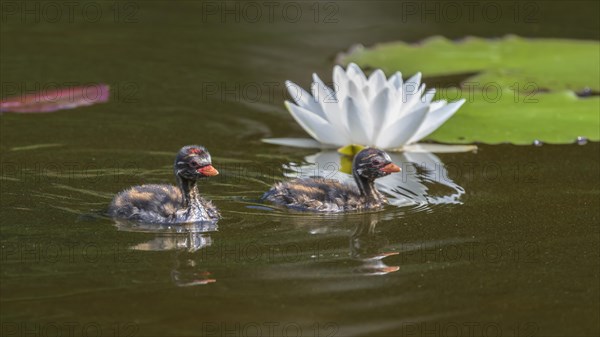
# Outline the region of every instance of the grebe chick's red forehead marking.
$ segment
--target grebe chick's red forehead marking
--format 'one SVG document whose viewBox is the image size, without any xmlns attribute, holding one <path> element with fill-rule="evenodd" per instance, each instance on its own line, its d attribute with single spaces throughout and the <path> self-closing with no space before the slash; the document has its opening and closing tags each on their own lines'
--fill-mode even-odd
<svg viewBox="0 0 600 337">
<path fill-rule="evenodd" d="M 203 153 L 203 150 L 198 148 L 192 148 L 188 149 L 187 153 L 190 154 L 199 154 Z"/>
</svg>

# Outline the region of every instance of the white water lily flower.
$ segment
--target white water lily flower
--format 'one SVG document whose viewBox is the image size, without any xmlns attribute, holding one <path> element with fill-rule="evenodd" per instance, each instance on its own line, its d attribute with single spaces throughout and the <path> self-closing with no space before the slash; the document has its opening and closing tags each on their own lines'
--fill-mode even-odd
<svg viewBox="0 0 600 337">
<path fill-rule="evenodd" d="M 339 66 L 334 66 L 333 77 L 333 88 L 327 87 L 317 75 L 313 73 L 312 95 L 297 85 L 288 81 L 286 85 L 296 104 L 286 101 L 285 105 L 293 117 L 313 139 L 281 138 L 263 139 L 268 143 L 300 147 L 309 147 L 332 148 L 355 144 L 390 150 L 405 148 L 409 144 L 413 144 L 426 137 L 434 131 L 453 115 L 465 100 L 449 103 L 444 100 L 432 102 L 436 89 L 425 91 L 425 84 L 421 84 L 421 72 L 404 82 L 401 73 L 397 72 L 388 79 L 381 69 L 375 70 L 368 79 L 356 64 L 350 63 L 346 70 Z"/>
</svg>

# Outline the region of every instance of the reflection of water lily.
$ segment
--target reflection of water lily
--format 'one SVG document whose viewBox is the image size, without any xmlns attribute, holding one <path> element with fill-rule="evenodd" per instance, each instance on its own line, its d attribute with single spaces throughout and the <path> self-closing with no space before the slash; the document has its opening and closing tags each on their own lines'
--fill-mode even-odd
<svg viewBox="0 0 600 337">
<path fill-rule="evenodd" d="M 287 82 L 288 89 L 297 104 L 286 102 L 286 106 L 294 118 L 314 140 L 286 138 L 264 139 L 269 143 L 302 147 L 318 147 L 331 148 L 355 144 L 378 147 L 384 149 L 397 149 L 409 144 L 413 144 L 429 135 L 451 117 L 464 102 L 464 99 L 449 104 L 444 100 L 432 102 L 435 92 L 434 88 L 425 93 L 425 85 L 420 83 L 422 74 L 418 73 L 404 82 L 399 71 L 387 79 L 382 70 L 375 70 L 368 79 L 356 64 L 350 64 L 345 72 L 339 65 L 335 67 L 333 73 L 333 88 L 327 87 L 315 73 L 313 76 L 312 95 L 293 83 Z"/>
</svg>

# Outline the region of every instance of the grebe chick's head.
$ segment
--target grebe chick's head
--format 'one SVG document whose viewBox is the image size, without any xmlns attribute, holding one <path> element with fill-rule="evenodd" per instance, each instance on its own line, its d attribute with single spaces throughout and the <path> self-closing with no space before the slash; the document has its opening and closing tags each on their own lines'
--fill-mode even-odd
<svg viewBox="0 0 600 337">
<path fill-rule="evenodd" d="M 353 161 L 353 173 L 370 181 L 386 176 L 392 173 L 401 171 L 400 167 L 393 163 L 389 155 L 384 151 L 374 148 L 365 148 L 356 155 Z"/>
<path fill-rule="evenodd" d="M 175 175 L 187 180 L 197 180 L 203 177 L 208 177 L 217 175 L 220 173 L 212 166 L 211 157 L 208 151 L 203 146 L 193 145 L 189 145 L 182 148 L 177 154 L 174 167 Z"/>
</svg>

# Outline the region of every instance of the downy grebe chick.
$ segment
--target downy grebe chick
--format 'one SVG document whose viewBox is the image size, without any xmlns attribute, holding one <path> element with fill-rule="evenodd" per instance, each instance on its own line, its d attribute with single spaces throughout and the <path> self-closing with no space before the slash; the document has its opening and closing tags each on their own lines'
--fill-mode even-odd
<svg viewBox="0 0 600 337">
<path fill-rule="evenodd" d="M 109 213 L 112 217 L 149 223 L 183 223 L 188 222 L 211 221 L 218 219 L 220 215 L 217 208 L 210 202 L 200 196 L 197 185 L 197 179 L 204 177 L 216 176 L 218 172 L 211 164 L 211 157 L 208 151 L 202 146 L 190 145 L 182 148 L 176 156 L 174 167 L 174 173 L 179 186 L 150 184 L 132 187 L 117 194 L 109 206 Z"/>
<path fill-rule="evenodd" d="M 263 195 L 261 199 L 265 200 L 294 209 L 323 212 L 339 212 L 380 208 L 387 203 L 386 198 L 374 187 L 374 180 L 386 176 L 394 172 L 399 172 L 400 168 L 392 162 L 388 154 L 381 150 L 373 148 L 366 148 L 359 152 L 353 160 L 352 173 L 357 186 L 350 185 L 327 179 L 298 179 L 288 182 L 278 183 Z"/>
</svg>

